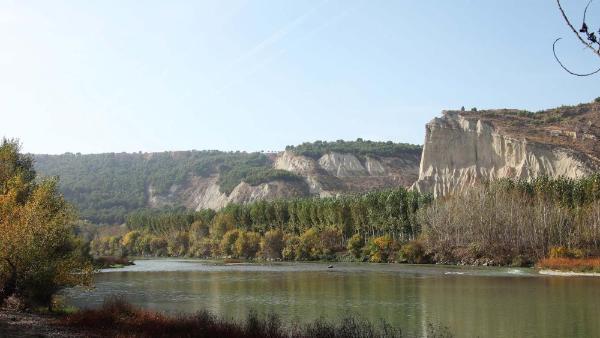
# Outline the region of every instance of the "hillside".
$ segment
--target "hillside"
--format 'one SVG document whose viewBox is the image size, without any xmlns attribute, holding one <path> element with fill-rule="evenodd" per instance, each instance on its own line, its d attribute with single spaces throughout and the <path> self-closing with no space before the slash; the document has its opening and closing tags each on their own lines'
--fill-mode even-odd
<svg viewBox="0 0 600 338">
<path fill-rule="evenodd" d="M 519 110 L 444 111 L 442 117 L 434 119 L 426 125 L 426 134 L 418 181 L 413 185 L 418 191 L 432 192 L 437 196 L 461 190 L 477 182 L 502 178 L 512 178 L 529 179 L 541 176 L 576 178 L 588 175 L 600 169 L 600 102 L 596 102 L 571 106 L 565 106 L 533 113 Z"/>
<path fill-rule="evenodd" d="M 184 151 L 153 153 L 130 153 L 34 155 L 36 169 L 41 176 L 59 176 L 61 190 L 79 209 L 81 218 L 97 223 L 122 223 L 129 212 L 144 208 L 181 207 L 196 210 L 207 208 L 219 209 L 230 203 L 245 203 L 261 200 L 313 196 L 330 196 L 342 193 L 361 192 L 399 186 L 409 187 L 417 178 L 421 147 L 412 145 L 387 142 L 359 141 L 316 142 L 287 147 L 287 151 L 271 154 L 257 153 L 209 151 Z"/>
</svg>

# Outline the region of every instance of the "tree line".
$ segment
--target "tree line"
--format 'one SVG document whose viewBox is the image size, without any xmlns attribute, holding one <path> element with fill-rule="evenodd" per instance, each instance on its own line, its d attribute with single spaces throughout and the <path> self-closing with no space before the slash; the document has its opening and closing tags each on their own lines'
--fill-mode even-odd
<svg viewBox="0 0 600 338">
<path fill-rule="evenodd" d="M 244 205 L 232 204 L 218 211 L 146 210 L 131 214 L 126 220 L 130 231 L 122 237 L 98 238 L 91 243 L 95 255 L 121 254 L 140 255 L 249 258 L 254 259 L 314 260 L 321 259 L 385 262 L 393 261 L 507 265 L 529 265 L 546 256 L 552 251 L 578 257 L 598 255 L 600 240 L 600 174 L 595 174 L 578 180 L 562 178 L 553 179 L 542 177 L 529 181 L 504 179 L 480 184 L 453 195 L 433 200 L 430 195 L 399 188 L 362 194 L 323 198 L 304 198 L 288 200 L 264 201 Z"/>
</svg>

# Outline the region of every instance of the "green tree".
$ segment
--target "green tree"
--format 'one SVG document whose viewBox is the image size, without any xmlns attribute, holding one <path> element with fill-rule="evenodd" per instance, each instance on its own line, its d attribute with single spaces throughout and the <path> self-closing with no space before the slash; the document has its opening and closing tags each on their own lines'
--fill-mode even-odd
<svg viewBox="0 0 600 338">
<path fill-rule="evenodd" d="M 52 297 L 57 291 L 66 286 L 91 284 L 91 262 L 81 255 L 80 244 L 74 236 L 74 213 L 71 207 L 58 192 L 56 179 L 36 181 L 31 158 L 20 153 L 18 141 L 3 139 L 0 148 L 0 301 L 13 294 L 28 303 L 50 306 Z"/>
</svg>

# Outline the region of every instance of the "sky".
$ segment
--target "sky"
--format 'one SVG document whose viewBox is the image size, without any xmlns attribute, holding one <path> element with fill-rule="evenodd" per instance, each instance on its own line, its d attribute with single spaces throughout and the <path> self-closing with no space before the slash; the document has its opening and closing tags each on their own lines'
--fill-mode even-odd
<svg viewBox="0 0 600 338">
<path fill-rule="evenodd" d="M 307 141 L 368 139 L 423 144 L 425 124 L 445 109 L 472 108 L 517 108 L 535 111 L 556 106 L 589 102 L 600 95 L 600 75 L 586 78 L 572 77 L 559 67 L 552 54 L 552 41 L 562 36 L 557 53 L 574 71 L 587 72 L 600 66 L 600 59 L 584 49 L 565 25 L 553 0 L 413 0 L 293 0 L 135 1 L 120 0 L 74 1 L 0 1 L 0 136 L 20 139 L 24 151 L 34 153 L 82 153 L 217 149 L 222 150 L 273 151 Z M 586 0 L 563 0 L 567 12 L 579 26 Z M 600 29 L 600 2 L 587 13 L 593 28 Z"/>
</svg>

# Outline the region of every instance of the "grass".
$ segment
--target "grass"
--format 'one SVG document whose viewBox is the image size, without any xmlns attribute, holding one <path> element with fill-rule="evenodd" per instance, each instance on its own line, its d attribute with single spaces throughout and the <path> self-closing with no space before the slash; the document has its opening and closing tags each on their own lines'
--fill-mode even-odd
<svg viewBox="0 0 600 338">
<path fill-rule="evenodd" d="M 377 326 L 366 320 L 351 316 L 342 319 L 336 322 L 332 322 L 320 319 L 308 324 L 294 324 L 290 327 L 283 325 L 279 317 L 275 313 L 260 318 L 254 310 L 249 313 L 245 321 L 235 322 L 218 317 L 206 311 L 201 311 L 193 315 L 184 315 L 170 316 L 157 312 L 136 308 L 122 299 L 110 298 L 98 309 L 87 309 L 65 316 L 61 322 L 66 326 L 119 337 L 233 337 L 302 338 L 306 337 L 317 338 L 358 337 L 362 338 L 381 337 L 403 337 L 401 330 L 382 321 Z M 427 325 L 427 337 L 452 337 L 447 328 L 431 325 Z"/>
<path fill-rule="evenodd" d="M 562 271 L 577 272 L 593 272 L 600 273 L 600 258 L 546 258 L 539 261 L 537 265 L 538 268 Z"/>
</svg>

